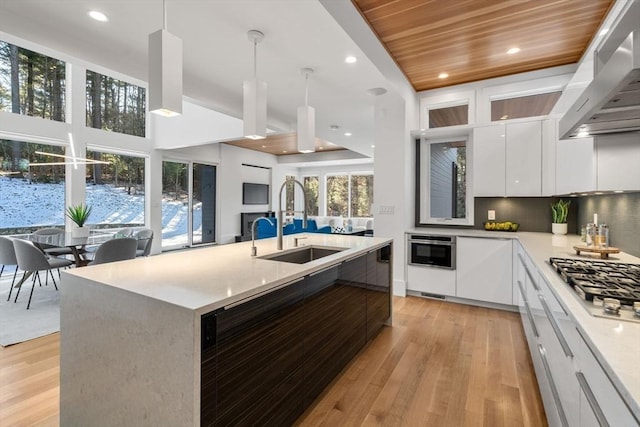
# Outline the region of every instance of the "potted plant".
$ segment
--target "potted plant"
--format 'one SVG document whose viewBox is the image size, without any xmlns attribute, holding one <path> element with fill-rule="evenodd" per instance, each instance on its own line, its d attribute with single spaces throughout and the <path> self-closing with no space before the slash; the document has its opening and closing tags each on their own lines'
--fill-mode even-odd
<svg viewBox="0 0 640 427">
<path fill-rule="evenodd" d="M 553 224 L 552 222 L 552 234 L 560 234 L 564 235 L 567 234 L 567 219 L 569 206 L 572 201 L 565 201 L 561 199 L 556 202 L 551 204 Z"/>
<path fill-rule="evenodd" d="M 81 203 L 81 204 L 69 206 L 66 213 L 67 217 L 71 219 L 75 223 L 77 227 L 72 230 L 72 237 L 89 237 L 89 227 L 85 227 L 85 224 L 89 217 L 92 211 L 92 207 L 85 205 Z"/>
</svg>

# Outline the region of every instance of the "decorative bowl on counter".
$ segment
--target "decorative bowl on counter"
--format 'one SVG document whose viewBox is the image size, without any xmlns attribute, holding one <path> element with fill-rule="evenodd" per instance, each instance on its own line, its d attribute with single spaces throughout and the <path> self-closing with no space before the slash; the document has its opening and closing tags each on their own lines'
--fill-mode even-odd
<svg viewBox="0 0 640 427">
<path fill-rule="evenodd" d="M 519 227 L 518 223 L 508 221 L 500 222 L 493 221 L 489 221 L 484 223 L 484 229 L 488 231 L 508 231 L 513 232 L 517 231 Z"/>
</svg>

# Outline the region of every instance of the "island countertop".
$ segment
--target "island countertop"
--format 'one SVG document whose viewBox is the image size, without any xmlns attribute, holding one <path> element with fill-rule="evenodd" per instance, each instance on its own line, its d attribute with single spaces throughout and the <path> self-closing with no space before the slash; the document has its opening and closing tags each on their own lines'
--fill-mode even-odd
<svg viewBox="0 0 640 427">
<path fill-rule="evenodd" d="M 313 245 L 346 249 L 335 254 L 302 264 L 283 262 L 259 258 L 276 252 L 276 238 L 255 240 L 258 256 L 251 257 L 251 241 L 192 249 L 120 262 L 116 264 L 104 264 L 69 270 L 64 273 L 193 310 L 198 314 L 203 314 L 296 279 L 353 257 L 381 247 L 391 242 L 390 238 L 368 237 L 313 233 L 302 233 L 283 237 L 284 251 L 294 249 L 294 238 L 305 237 L 299 245 L 304 246 Z"/>
</svg>

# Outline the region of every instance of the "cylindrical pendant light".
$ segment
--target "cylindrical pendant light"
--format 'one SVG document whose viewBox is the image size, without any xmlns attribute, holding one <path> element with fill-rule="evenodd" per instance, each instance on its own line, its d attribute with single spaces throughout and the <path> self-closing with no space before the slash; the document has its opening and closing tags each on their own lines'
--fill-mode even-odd
<svg viewBox="0 0 640 427">
<path fill-rule="evenodd" d="M 305 78 L 305 105 L 297 108 L 297 150 L 302 153 L 310 153 L 315 151 L 315 109 L 308 105 L 308 83 L 309 75 L 313 73 L 313 69 L 309 68 L 303 68 L 301 71 Z"/>
<path fill-rule="evenodd" d="M 243 111 L 244 133 L 244 137 L 255 140 L 266 138 L 267 99 L 267 87 L 266 82 L 262 81 L 257 78 L 257 44 L 265 37 L 262 32 L 255 30 L 251 30 L 247 33 L 249 41 L 253 42 L 254 48 L 254 73 L 253 78 L 244 81 L 243 88 Z"/>
<path fill-rule="evenodd" d="M 165 1 L 163 0 L 163 28 L 149 35 L 148 42 L 148 58 L 149 110 L 154 113 L 169 117 L 180 115 L 182 111 L 182 40 L 166 31 L 167 18 Z"/>
</svg>

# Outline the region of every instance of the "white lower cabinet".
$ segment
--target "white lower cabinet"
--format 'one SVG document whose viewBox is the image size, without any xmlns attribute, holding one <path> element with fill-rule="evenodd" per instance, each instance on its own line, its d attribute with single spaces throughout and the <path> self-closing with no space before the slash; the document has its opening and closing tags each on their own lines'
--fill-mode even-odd
<svg viewBox="0 0 640 427">
<path fill-rule="evenodd" d="M 555 296 L 549 285 L 518 242 L 513 242 L 516 247 L 516 271 L 514 278 L 519 295 L 519 307 L 525 333 L 531 354 L 549 426 L 636 426 L 640 425 L 615 388 L 578 329 L 574 320 Z"/>
<path fill-rule="evenodd" d="M 511 305 L 513 304 L 512 244 L 512 239 L 457 237 L 457 258 L 456 277 L 457 287 L 456 296 L 462 298 Z"/>
<path fill-rule="evenodd" d="M 425 266 L 415 266 L 409 265 L 407 268 L 407 290 L 436 295 L 452 296 L 456 296 L 456 275 L 454 270 Z"/>
</svg>

